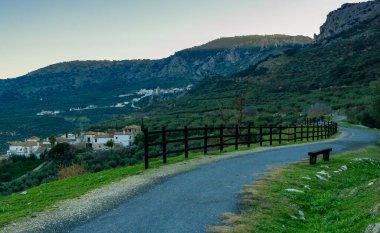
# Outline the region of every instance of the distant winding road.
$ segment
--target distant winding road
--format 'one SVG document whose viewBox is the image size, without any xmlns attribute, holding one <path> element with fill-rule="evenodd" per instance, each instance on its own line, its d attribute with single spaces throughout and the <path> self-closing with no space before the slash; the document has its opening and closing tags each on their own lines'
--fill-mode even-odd
<svg viewBox="0 0 380 233">
<path fill-rule="evenodd" d="M 308 152 L 319 148 L 332 147 L 334 153 L 350 150 L 376 142 L 380 138 L 377 134 L 363 130 L 341 128 L 344 136 L 334 141 L 301 145 L 283 148 L 277 148 L 219 161 L 200 167 L 194 170 L 171 177 L 143 192 L 108 212 L 79 226 L 66 230 L 70 232 L 80 233 L 89 232 L 93 233 L 102 232 L 160 233 L 205 232 L 206 226 L 216 224 L 220 221 L 219 216 L 225 212 L 238 212 L 239 195 L 237 193 L 243 189 L 245 185 L 251 184 L 259 175 L 267 171 L 272 167 L 306 158 Z"/>
</svg>

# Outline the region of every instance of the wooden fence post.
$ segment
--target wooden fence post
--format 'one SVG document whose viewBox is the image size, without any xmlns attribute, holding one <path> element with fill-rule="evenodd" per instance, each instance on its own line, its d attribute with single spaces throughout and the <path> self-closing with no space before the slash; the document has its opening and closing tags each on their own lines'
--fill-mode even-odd
<svg viewBox="0 0 380 233">
<path fill-rule="evenodd" d="M 327 130 L 326 121 L 324 121 L 324 127 L 323 125 L 324 129 L 324 138 L 327 139 Z"/>
<path fill-rule="evenodd" d="M 280 145 L 282 141 L 282 126 L 279 126 L 279 131 L 278 136 L 279 138 L 278 139 Z"/>
<path fill-rule="evenodd" d="M 290 127 L 288 124 L 287 131 L 287 141 L 289 144 L 290 140 Z"/>
<path fill-rule="evenodd" d="M 248 143 L 247 141 L 247 147 L 250 148 L 251 140 L 251 125 L 249 122 L 247 132 L 248 136 L 247 134 L 247 139 Z"/>
<path fill-rule="evenodd" d="M 223 125 L 220 125 L 220 136 L 219 134 L 220 138 L 220 152 L 223 152 L 223 148 L 224 144 L 223 139 L 223 134 L 224 128 L 223 130 Z"/>
<path fill-rule="evenodd" d="M 315 126 L 313 123 L 312 128 L 312 141 L 316 140 L 315 139 Z"/>
<path fill-rule="evenodd" d="M 260 146 L 263 146 L 263 129 L 261 125 L 260 128 Z"/>
<path fill-rule="evenodd" d="M 206 123 L 204 133 L 204 154 L 207 154 L 208 146 L 208 127 Z"/>
<path fill-rule="evenodd" d="M 239 127 L 237 124 L 235 127 L 235 150 L 238 150 L 239 134 Z"/>
<path fill-rule="evenodd" d="M 317 140 L 321 139 L 320 138 L 320 127 L 318 122 L 316 126 L 317 134 Z"/>
<path fill-rule="evenodd" d="M 162 147 L 163 159 L 163 163 L 167 163 L 167 149 L 166 145 L 167 147 L 166 140 L 166 127 L 162 127 Z"/>
<path fill-rule="evenodd" d="M 307 124 L 307 133 L 306 131 L 307 135 L 306 134 L 307 138 L 307 141 L 309 141 L 309 132 L 310 128 L 309 130 L 309 124 Z"/>
<path fill-rule="evenodd" d="M 272 147 L 272 142 L 273 144 L 272 140 L 273 142 L 273 134 L 272 136 L 273 129 L 271 125 L 270 128 L 270 144 Z"/>
<path fill-rule="evenodd" d="M 184 134 L 185 140 L 184 138 L 185 142 L 185 158 L 188 158 L 188 129 L 186 125 L 184 128 Z"/>
<path fill-rule="evenodd" d="M 297 140 L 297 128 L 295 124 L 294 126 L 294 142 L 298 141 Z"/>
<path fill-rule="evenodd" d="M 149 142 L 148 129 L 146 128 L 144 128 L 144 157 L 145 169 L 148 169 L 149 165 Z"/>
</svg>

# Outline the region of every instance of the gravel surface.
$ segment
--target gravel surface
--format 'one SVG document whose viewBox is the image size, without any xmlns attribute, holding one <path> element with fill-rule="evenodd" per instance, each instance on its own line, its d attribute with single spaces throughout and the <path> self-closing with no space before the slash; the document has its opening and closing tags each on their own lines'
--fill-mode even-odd
<svg viewBox="0 0 380 233">
<path fill-rule="evenodd" d="M 31 218 L 25 218 L 0 230 L 0 233 L 7 232 L 129 232 L 204 232 L 206 225 L 218 222 L 218 215 L 224 212 L 236 211 L 239 197 L 236 193 L 241 190 L 246 184 L 250 184 L 256 177 L 269 169 L 273 166 L 306 158 L 305 151 L 324 146 L 332 146 L 335 152 L 349 149 L 371 143 L 379 139 L 376 134 L 361 130 L 344 129 L 340 138 L 319 142 L 272 148 L 259 148 L 249 151 L 228 153 L 220 156 L 208 156 L 162 167 L 155 169 L 148 170 L 142 174 L 129 177 L 122 180 L 92 191 L 78 198 L 60 202 Z"/>
</svg>

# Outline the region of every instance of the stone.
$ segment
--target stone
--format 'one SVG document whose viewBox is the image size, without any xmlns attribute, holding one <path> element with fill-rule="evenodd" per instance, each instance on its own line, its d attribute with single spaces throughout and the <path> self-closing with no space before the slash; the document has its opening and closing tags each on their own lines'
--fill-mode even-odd
<svg viewBox="0 0 380 233">
<path fill-rule="evenodd" d="M 325 181 L 329 181 L 324 177 L 322 176 L 317 174 L 316 177 L 321 180 Z"/>
<path fill-rule="evenodd" d="M 27 193 L 27 191 L 23 191 L 22 193 L 21 191 L 21 195 L 26 195 Z"/>
<path fill-rule="evenodd" d="M 308 176 L 307 176 L 300 177 L 303 179 L 310 180 L 312 179 Z"/>
<path fill-rule="evenodd" d="M 305 217 L 305 215 L 303 211 L 299 210 L 298 213 L 299 211 L 300 219 L 302 220 L 306 220 Z"/>
<path fill-rule="evenodd" d="M 285 191 L 291 192 L 300 193 L 304 193 L 304 191 L 296 189 L 290 188 L 284 190 L 287 190 Z"/>
<path fill-rule="evenodd" d="M 380 207 L 380 203 L 376 205 L 371 209 L 371 217 L 374 218 L 378 215 L 378 212 Z"/>
<path fill-rule="evenodd" d="M 322 170 L 322 171 L 316 173 L 318 174 L 326 176 L 327 178 L 331 178 L 331 177 L 326 171 Z"/>
<path fill-rule="evenodd" d="M 378 223 L 371 224 L 366 228 L 365 233 L 380 233 L 380 222 Z"/>
</svg>

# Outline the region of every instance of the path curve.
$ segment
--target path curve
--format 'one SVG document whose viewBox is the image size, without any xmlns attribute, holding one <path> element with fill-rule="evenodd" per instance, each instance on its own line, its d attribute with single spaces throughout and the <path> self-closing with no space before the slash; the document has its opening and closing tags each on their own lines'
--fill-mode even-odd
<svg viewBox="0 0 380 233">
<path fill-rule="evenodd" d="M 337 140 L 315 144 L 307 144 L 290 147 L 277 148 L 219 161 L 205 165 L 194 170 L 171 177 L 158 184 L 154 185 L 144 192 L 102 215 L 84 224 L 64 231 L 77 233 L 88 232 L 94 233 L 103 232 L 158 233 L 205 232 L 206 226 L 216 224 L 220 221 L 219 216 L 225 212 L 238 212 L 239 197 L 238 192 L 242 190 L 244 186 L 252 183 L 257 177 L 275 166 L 307 158 L 307 152 L 321 148 L 328 147 L 333 147 L 333 154 L 344 151 L 350 150 L 376 142 L 379 138 L 378 134 L 364 130 L 342 128 L 344 135 Z"/>
</svg>

